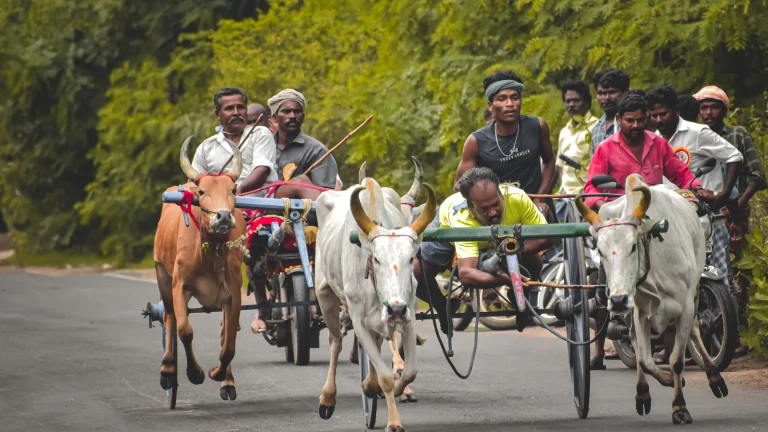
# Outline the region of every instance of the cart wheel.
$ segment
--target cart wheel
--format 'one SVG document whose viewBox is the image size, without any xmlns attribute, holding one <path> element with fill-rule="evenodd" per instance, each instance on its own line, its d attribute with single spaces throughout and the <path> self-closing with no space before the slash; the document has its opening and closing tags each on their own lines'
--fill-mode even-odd
<svg viewBox="0 0 768 432">
<path fill-rule="evenodd" d="M 377 397 L 370 398 L 362 391 L 362 384 L 368 375 L 370 366 L 369 358 L 362 345 L 358 343 L 358 360 L 360 372 L 361 388 L 363 407 L 366 418 L 366 427 L 369 429 L 373 429 L 375 425 L 377 409 Z"/>
<path fill-rule="evenodd" d="M 170 387 L 166 391 L 168 399 L 168 405 L 170 409 L 175 409 L 176 405 L 178 386 L 178 380 L 177 375 L 171 378 Z M 172 350 L 174 358 L 174 367 L 178 375 L 178 349 L 177 344 L 178 336 L 173 338 L 172 345 Z M 163 350 L 165 351 L 166 339 L 166 330 L 162 322 L 160 324 L 161 330 Z"/>
<path fill-rule="evenodd" d="M 587 418 L 589 410 L 590 380 L 590 345 L 575 346 L 568 344 L 569 361 L 573 387 L 574 401 L 579 417 L 583 419 Z M 590 339 L 588 298 L 581 289 L 571 289 L 566 292 L 574 306 L 574 319 L 566 322 L 567 338 L 579 342 L 584 342 Z M 586 266 L 583 237 L 564 239 L 564 253 L 565 279 L 567 284 L 586 284 Z M 575 203 L 570 202 L 566 214 L 566 223 L 574 223 L 579 222 Z"/>
<path fill-rule="evenodd" d="M 311 307 L 306 306 L 299 306 L 291 307 L 291 345 L 294 356 L 294 365 L 309 365 L 310 355 L 310 326 L 311 324 L 309 311 Z M 308 289 L 303 272 L 297 272 L 291 275 L 292 286 L 293 288 L 291 301 L 302 302 L 309 301 Z"/>
</svg>

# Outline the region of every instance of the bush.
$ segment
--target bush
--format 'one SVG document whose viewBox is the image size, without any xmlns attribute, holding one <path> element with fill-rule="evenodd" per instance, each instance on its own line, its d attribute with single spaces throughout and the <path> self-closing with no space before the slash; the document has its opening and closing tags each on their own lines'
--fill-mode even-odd
<svg viewBox="0 0 768 432">
<path fill-rule="evenodd" d="M 735 264 L 736 268 L 749 271 L 744 274 L 749 281 L 749 323 L 750 331 L 758 338 L 759 347 L 764 349 L 768 347 L 768 282 L 766 278 L 768 271 L 768 247 L 764 239 L 762 230 L 756 229 L 753 233 L 746 236 L 748 244 L 742 259 Z"/>
</svg>

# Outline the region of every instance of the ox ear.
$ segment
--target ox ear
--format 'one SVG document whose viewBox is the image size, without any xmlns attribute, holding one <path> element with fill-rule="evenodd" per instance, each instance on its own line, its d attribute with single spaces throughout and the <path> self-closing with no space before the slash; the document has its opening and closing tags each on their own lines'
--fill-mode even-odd
<svg viewBox="0 0 768 432">
<path fill-rule="evenodd" d="M 655 219 L 651 219 L 643 222 L 638 228 L 639 232 L 643 235 L 647 235 L 650 231 L 650 230 L 660 221 Z"/>
<path fill-rule="evenodd" d="M 589 231 L 591 235 L 594 239 L 597 239 L 598 235 L 598 232 L 595 226 L 593 225 L 589 225 Z"/>
</svg>

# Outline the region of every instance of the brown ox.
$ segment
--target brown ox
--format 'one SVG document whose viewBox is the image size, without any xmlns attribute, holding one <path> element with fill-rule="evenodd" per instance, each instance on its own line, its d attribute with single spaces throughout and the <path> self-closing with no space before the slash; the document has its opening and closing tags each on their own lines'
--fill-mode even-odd
<svg viewBox="0 0 768 432">
<path fill-rule="evenodd" d="M 176 377 L 175 363 L 171 347 L 177 331 L 187 357 L 187 376 L 192 384 L 201 384 L 205 378 L 204 372 L 196 360 L 192 349 L 193 331 L 188 318 L 188 303 L 191 297 L 195 297 L 201 305 L 207 308 L 221 307 L 223 312 L 221 340 L 220 364 L 209 372 L 210 379 L 222 382 L 220 393 L 222 399 L 236 400 L 236 394 L 231 367 L 231 362 L 235 354 L 235 340 L 239 322 L 242 280 L 241 267 L 243 253 L 237 246 L 229 247 L 226 242 L 241 242 L 246 229 L 242 214 L 235 206 L 235 181 L 241 173 L 242 159 L 237 147 L 231 144 L 233 159 L 231 171 L 224 175 L 208 175 L 196 172 L 189 162 L 187 152 L 191 136 L 182 145 L 180 159 L 182 169 L 188 178 L 195 181 L 187 184 L 183 188 L 190 190 L 198 200 L 199 206 L 192 207 L 192 213 L 199 222 L 200 230 L 193 222 L 186 227 L 180 205 L 164 203 L 154 242 L 154 256 L 157 279 L 161 297 L 165 307 L 164 324 L 167 331 L 166 350 L 161 363 L 161 386 L 166 389 L 173 385 L 172 379 Z"/>
</svg>

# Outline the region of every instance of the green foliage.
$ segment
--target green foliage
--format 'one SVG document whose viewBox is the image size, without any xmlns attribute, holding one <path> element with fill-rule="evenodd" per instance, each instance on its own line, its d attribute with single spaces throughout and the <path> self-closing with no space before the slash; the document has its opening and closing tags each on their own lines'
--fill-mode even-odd
<svg viewBox="0 0 768 432">
<path fill-rule="evenodd" d="M 14 236 L 16 247 L 38 251 L 82 245 L 93 245 L 102 239 L 102 233 L 81 222 L 74 205 L 86 197 L 85 190 L 96 174 L 95 162 L 85 156 L 98 144 L 99 110 L 107 100 L 111 71 L 129 61 L 141 65 L 144 58 L 165 60 L 172 51 L 184 49 L 176 44 L 181 32 L 197 32 L 214 26 L 223 16 L 254 16 L 260 0 L 225 1 L 217 0 L 203 4 L 193 0 L 173 2 L 110 0 L 86 0 L 75 2 L 63 0 L 0 0 L 0 95 L 0 200 L 3 216 Z"/>
<path fill-rule="evenodd" d="M 741 260 L 735 264 L 736 268 L 747 272 L 750 284 L 749 289 L 749 322 L 751 330 L 759 339 L 763 348 L 768 347 L 768 282 L 765 277 L 768 273 L 768 248 L 761 230 L 757 229 L 751 234 L 747 235 L 748 246 Z"/>
<path fill-rule="evenodd" d="M 588 80 L 603 67 L 624 68 L 632 77 L 633 88 L 669 84 L 686 94 L 713 82 L 724 88 L 737 106 L 757 104 L 768 63 L 768 28 L 763 24 L 768 6 L 764 0 L 701 0 L 634 0 L 616 3 L 593 0 L 393 0 L 372 2 L 357 0 L 272 0 L 268 8 L 265 0 L 149 2 L 120 0 L 69 2 L 62 0 L 0 0 L 0 54 L 5 61 L 0 64 L 0 175 L 0 205 L 18 241 L 44 249 L 99 242 L 102 251 L 124 262 L 141 259 L 151 250 L 152 236 L 160 207 L 159 192 L 183 180 L 175 156 L 184 137 L 194 133 L 197 143 L 213 132 L 212 93 L 221 86 L 242 86 L 253 100 L 263 103 L 280 89 L 292 86 L 308 96 L 305 131 L 331 146 L 372 113 L 376 118 L 335 154 L 346 184 L 356 181 L 357 168 L 363 160 L 381 183 L 405 190 L 413 173 L 408 155 L 417 156 L 424 165 L 426 178 L 438 187 L 441 197 L 449 195 L 463 143 L 469 134 L 484 124 L 482 115 L 486 105 L 481 86 L 483 77 L 500 68 L 512 68 L 525 79 L 524 114 L 539 115 L 548 121 L 554 143 L 567 118 L 558 87 L 571 77 Z M 592 113 L 600 115 L 596 102 Z"/>
</svg>

